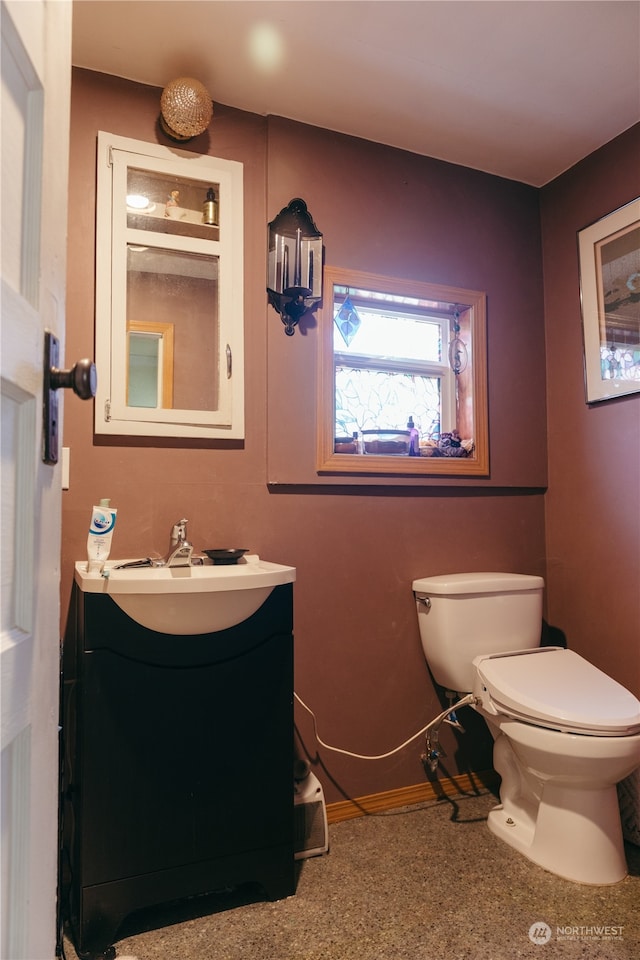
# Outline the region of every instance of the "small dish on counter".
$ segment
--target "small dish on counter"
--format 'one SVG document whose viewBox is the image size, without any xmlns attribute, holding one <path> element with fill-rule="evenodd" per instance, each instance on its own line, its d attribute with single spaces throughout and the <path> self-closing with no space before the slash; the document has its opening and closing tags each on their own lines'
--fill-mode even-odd
<svg viewBox="0 0 640 960">
<path fill-rule="evenodd" d="M 217 549 L 211 549 L 203 550 L 203 553 L 211 560 L 214 565 L 235 564 L 242 558 L 244 554 L 248 552 L 248 548 L 241 549 L 239 548 L 219 548 Z"/>
</svg>

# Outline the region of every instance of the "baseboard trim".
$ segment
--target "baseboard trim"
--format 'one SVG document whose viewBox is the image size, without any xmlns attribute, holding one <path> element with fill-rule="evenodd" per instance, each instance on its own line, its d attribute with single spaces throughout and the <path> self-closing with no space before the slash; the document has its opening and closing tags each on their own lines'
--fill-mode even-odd
<svg viewBox="0 0 640 960">
<path fill-rule="evenodd" d="M 450 778 L 417 784 L 362 797 L 327 804 L 327 824 L 332 824 L 347 820 L 387 811 L 427 801 L 462 795 L 476 795 L 490 790 L 496 792 L 500 781 L 498 775 L 492 770 L 458 775 Z"/>
</svg>

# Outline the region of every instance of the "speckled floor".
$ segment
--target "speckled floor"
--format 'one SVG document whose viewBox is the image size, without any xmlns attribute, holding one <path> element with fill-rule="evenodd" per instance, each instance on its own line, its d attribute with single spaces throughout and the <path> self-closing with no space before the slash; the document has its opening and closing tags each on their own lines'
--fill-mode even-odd
<svg viewBox="0 0 640 960">
<path fill-rule="evenodd" d="M 492 960 L 597 958 L 601 960 L 636 960 L 640 955 L 640 848 L 627 845 L 630 875 L 618 885 L 594 888 L 564 881 L 535 866 L 492 835 L 485 824 L 487 814 L 496 801 L 491 794 L 436 801 L 330 826 L 330 854 L 302 860 L 296 896 L 275 903 L 255 900 L 256 893 L 202 898 L 185 905 L 130 917 L 116 945 L 118 959 L 131 958 L 138 960 Z M 77 960 L 73 947 L 65 940 L 66 960 Z"/>
</svg>

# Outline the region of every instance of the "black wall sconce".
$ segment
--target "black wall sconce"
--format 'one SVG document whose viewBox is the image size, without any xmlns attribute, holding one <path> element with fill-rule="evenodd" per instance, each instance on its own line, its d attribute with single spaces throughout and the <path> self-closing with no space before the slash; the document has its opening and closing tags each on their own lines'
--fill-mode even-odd
<svg viewBox="0 0 640 960">
<path fill-rule="evenodd" d="M 268 266 L 267 289 L 270 303 L 280 315 L 287 335 L 292 336 L 299 321 L 303 314 L 314 307 L 322 299 L 322 263 L 323 259 L 322 236 L 308 212 L 306 204 L 301 198 L 295 198 L 269 224 Z"/>
</svg>

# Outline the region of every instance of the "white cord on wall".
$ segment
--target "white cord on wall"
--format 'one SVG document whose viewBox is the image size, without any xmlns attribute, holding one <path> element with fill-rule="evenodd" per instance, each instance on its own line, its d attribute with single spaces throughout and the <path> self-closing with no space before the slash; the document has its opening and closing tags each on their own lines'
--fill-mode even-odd
<svg viewBox="0 0 640 960">
<path fill-rule="evenodd" d="M 358 759 L 369 760 L 379 760 L 384 759 L 402 750 L 414 740 L 426 733 L 433 727 L 445 720 L 447 716 L 459 707 L 476 702 L 474 694 L 468 694 L 455 704 L 449 707 L 416 733 L 395 748 L 383 754 L 371 756 L 358 754 L 344 749 L 329 745 L 322 740 L 318 733 L 316 717 L 314 713 L 301 698 L 298 694 L 294 692 L 294 697 L 300 704 L 312 717 L 315 736 L 319 744 L 328 750 Z"/>
</svg>

